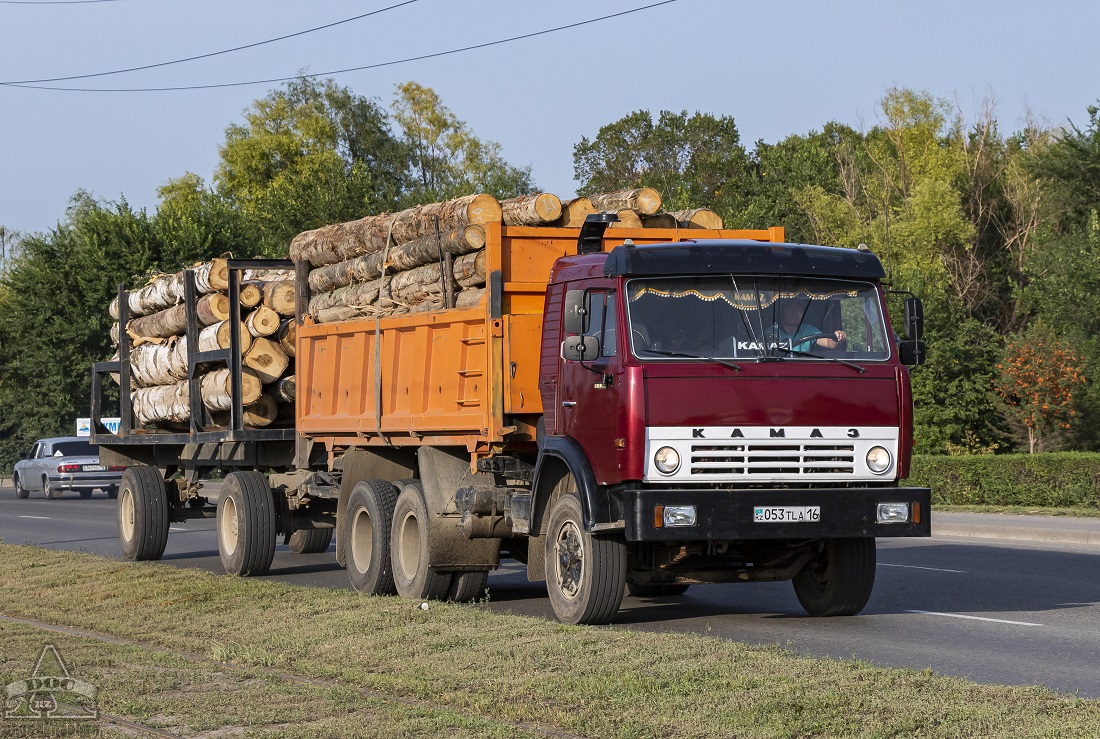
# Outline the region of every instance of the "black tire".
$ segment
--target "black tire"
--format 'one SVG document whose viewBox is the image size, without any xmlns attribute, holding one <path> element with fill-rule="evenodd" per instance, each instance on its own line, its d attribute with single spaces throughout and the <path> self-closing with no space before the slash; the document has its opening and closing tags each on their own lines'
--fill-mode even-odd
<svg viewBox="0 0 1100 739">
<path fill-rule="evenodd" d="M 447 598 L 452 582 L 452 574 L 434 571 L 428 567 L 429 555 L 430 520 L 421 483 L 415 480 L 405 482 L 396 500 L 392 521 L 390 544 L 390 555 L 394 581 L 397 593 L 403 597 L 430 600 L 442 600 Z"/>
<path fill-rule="evenodd" d="M 795 593 L 801 605 L 811 616 L 849 616 L 860 612 L 867 603 L 873 588 L 876 569 L 876 541 L 872 538 L 827 540 L 823 542 L 820 554 L 806 564 L 793 580 Z"/>
<path fill-rule="evenodd" d="M 119 492 L 119 487 L 116 485 L 107 488 L 106 492 L 108 499 L 117 499 Z"/>
<path fill-rule="evenodd" d="M 48 477 L 44 476 L 42 480 L 44 496 L 48 499 L 56 499 L 61 497 L 63 491 L 59 487 L 51 486 Z"/>
<path fill-rule="evenodd" d="M 546 579 L 549 598 L 555 614 L 560 621 L 573 624 L 601 624 L 609 622 L 618 610 L 624 594 L 627 558 L 625 542 L 619 538 L 595 536 L 584 530 L 580 500 L 576 493 L 570 492 L 554 501 L 550 513 L 545 545 Z M 572 477 L 567 481 L 572 487 Z"/>
<path fill-rule="evenodd" d="M 453 573 L 451 585 L 448 591 L 447 600 L 460 603 L 472 602 L 484 596 L 487 589 L 488 571 L 478 571 L 474 572 Z"/>
<path fill-rule="evenodd" d="M 276 544 L 276 525 L 274 499 L 264 474 L 254 471 L 238 471 L 226 475 L 217 510 L 217 524 L 219 555 L 226 574 L 243 576 L 258 576 L 269 573 Z"/>
<path fill-rule="evenodd" d="M 334 530 L 330 528 L 319 528 L 315 529 L 301 529 L 293 533 L 289 538 L 287 543 L 292 552 L 299 554 L 305 554 L 324 553 L 330 546 Z"/>
<path fill-rule="evenodd" d="M 80 497 L 83 499 L 88 499 L 92 497 L 93 493 L 93 489 L 80 489 L 78 492 Z"/>
<path fill-rule="evenodd" d="M 370 595 L 397 595 L 391 562 L 391 550 L 390 537 L 398 491 L 394 484 L 381 480 L 363 480 L 354 486 L 345 510 L 344 537 L 346 567 L 352 587 L 358 592 Z"/>
<path fill-rule="evenodd" d="M 17 498 L 22 499 L 27 499 L 29 496 L 29 490 L 23 487 L 18 476 L 15 476 L 13 480 L 13 484 L 15 488 Z"/>
<path fill-rule="evenodd" d="M 118 535 L 124 558 L 135 561 L 154 560 L 160 559 L 166 546 L 170 521 L 167 495 L 163 478 L 157 469 L 146 466 L 131 466 L 124 472 L 121 480 L 117 511 Z"/>
<path fill-rule="evenodd" d="M 678 596 L 684 594 L 690 586 L 689 584 L 679 583 L 648 583 L 644 584 L 627 584 L 627 594 L 634 597 L 659 597 Z"/>
</svg>

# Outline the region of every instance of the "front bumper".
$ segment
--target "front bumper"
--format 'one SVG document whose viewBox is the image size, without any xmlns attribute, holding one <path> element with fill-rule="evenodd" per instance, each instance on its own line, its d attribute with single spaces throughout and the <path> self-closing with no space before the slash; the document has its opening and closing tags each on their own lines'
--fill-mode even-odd
<svg viewBox="0 0 1100 739">
<path fill-rule="evenodd" d="M 728 490 L 643 489 L 624 491 L 625 536 L 628 541 L 698 541 L 883 537 L 927 537 L 931 536 L 930 517 L 930 488 L 889 488 L 738 489 Z M 820 506 L 820 520 L 811 522 L 758 523 L 753 521 L 755 507 Z M 680 527 L 657 527 L 653 518 L 656 506 L 695 505 L 697 513 L 696 525 Z M 877 523 L 876 512 L 878 503 L 905 503 L 909 505 L 910 521 L 906 523 Z"/>
<path fill-rule="evenodd" d="M 48 479 L 51 487 L 67 490 L 83 490 L 96 489 L 103 490 L 120 485 L 122 472 L 105 472 L 103 473 L 78 473 L 49 475 Z"/>
</svg>

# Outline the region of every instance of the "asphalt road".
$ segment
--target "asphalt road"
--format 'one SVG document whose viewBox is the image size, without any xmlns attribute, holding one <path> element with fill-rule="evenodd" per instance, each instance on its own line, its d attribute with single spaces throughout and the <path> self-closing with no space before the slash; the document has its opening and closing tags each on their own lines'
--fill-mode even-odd
<svg viewBox="0 0 1100 739">
<path fill-rule="evenodd" d="M 941 536 L 923 540 L 883 540 L 879 541 L 877 583 L 869 604 L 861 616 L 818 620 L 804 615 L 788 583 L 694 586 L 683 596 L 672 598 L 625 598 L 616 623 L 656 633 L 691 632 L 756 644 L 780 644 L 799 654 L 843 659 L 856 658 L 882 666 L 924 668 L 985 683 L 1036 684 L 1094 699 L 1100 694 L 1100 547 Z M 0 488 L 0 540 L 121 557 L 115 530 L 115 502 L 98 493 L 87 501 L 69 493 L 57 500 L 17 499 L 12 489 Z M 523 565 L 507 559 L 489 579 L 489 607 L 496 611 L 552 618 L 543 583 L 528 583 Z M 221 572 L 213 519 L 172 524 L 164 563 Z M 333 554 L 295 555 L 279 544 L 270 577 L 305 586 L 348 588 L 346 573 L 335 564 Z"/>
</svg>

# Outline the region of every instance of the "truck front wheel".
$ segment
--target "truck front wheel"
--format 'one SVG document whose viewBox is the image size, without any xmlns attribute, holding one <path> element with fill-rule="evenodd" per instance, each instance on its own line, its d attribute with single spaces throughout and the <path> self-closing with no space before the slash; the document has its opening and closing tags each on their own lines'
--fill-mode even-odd
<svg viewBox="0 0 1100 739">
<path fill-rule="evenodd" d="M 122 474 L 117 510 L 118 534 L 123 555 L 128 559 L 136 561 L 160 559 L 166 546 L 169 527 L 169 515 L 167 495 L 163 478 L 157 469 L 146 466 L 131 466 Z"/>
<path fill-rule="evenodd" d="M 276 528 L 274 502 L 271 490 L 264 475 L 256 471 L 238 471 L 226 475 L 217 511 L 217 525 L 219 554 L 225 573 L 243 576 L 255 576 L 267 574 L 273 559 L 276 541 Z"/>
<path fill-rule="evenodd" d="M 421 483 L 415 480 L 405 483 L 396 501 L 393 514 L 390 547 L 394 581 L 398 594 L 403 597 L 434 600 L 442 600 L 447 598 L 452 582 L 452 574 L 438 572 L 429 568 L 429 516 Z"/>
<path fill-rule="evenodd" d="M 625 542 L 616 538 L 595 536 L 585 531 L 579 497 L 573 492 L 558 498 L 552 505 L 545 544 L 546 579 L 549 598 L 557 618 L 563 622 L 575 624 L 606 624 L 619 609 L 624 593 L 627 559 Z"/>
<path fill-rule="evenodd" d="M 876 544 L 873 538 L 827 540 L 822 543 L 820 553 L 808 562 L 793 580 L 795 593 L 801 605 L 811 616 L 849 616 L 860 612 L 867 603 L 873 588 L 876 569 Z"/>
<path fill-rule="evenodd" d="M 343 532 L 347 539 L 345 544 L 347 570 L 352 587 L 358 592 L 370 595 L 392 595 L 396 593 L 390 554 L 390 535 L 394 509 L 398 494 L 395 485 L 381 480 L 364 480 L 355 484 L 347 504 Z"/>
</svg>

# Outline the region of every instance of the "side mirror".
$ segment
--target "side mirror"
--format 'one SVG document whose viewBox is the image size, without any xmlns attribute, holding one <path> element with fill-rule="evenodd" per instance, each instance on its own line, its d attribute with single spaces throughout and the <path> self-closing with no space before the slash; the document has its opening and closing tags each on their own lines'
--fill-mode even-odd
<svg viewBox="0 0 1100 739">
<path fill-rule="evenodd" d="M 917 366 L 923 363 L 926 358 L 926 350 L 924 342 L 913 339 L 899 342 L 899 358 L 902 364 L 909 366 Z"/>
<path fill-rule="evenodd" d="M 904 306 L 905 316 L 906 337 L 911 340 L 920 341 L 923 337 L 924 321 L 922 301 L 914 296 L 906 299 Z"/>
<path fill-rule="evenodd" d="M 564 334 L 584 334 L 588 327 L 588 310 L 585 290 L 569 290 L 566 295 L 565 303 Z"/>
<path fill-rule="evenodd" d="M 562 358 L 571 361 L 593 361 L 598 358 L 600 349 L 598 337 L 579 335 L 566 337 L 561 346 Z"/>
</svg>

